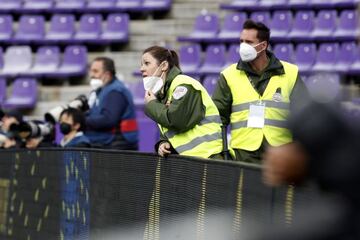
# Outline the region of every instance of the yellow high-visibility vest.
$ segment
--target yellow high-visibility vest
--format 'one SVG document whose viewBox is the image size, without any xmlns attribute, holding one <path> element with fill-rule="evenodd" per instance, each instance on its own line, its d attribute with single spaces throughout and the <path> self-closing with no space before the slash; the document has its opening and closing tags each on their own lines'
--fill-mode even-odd
<svg viewBox="0 0 360 240">
<path fill-rule="evenodd" d="M 206 158 L 210 157 L 211 155 L 220 153 L 222 150 L 221 121 L 218 110 L 204 87 L 197 81 L 185 75 L 178 75 L 172 82 L 167 94 L 168 100 L 170 103 L 173 96 L 173 93 L 177 86 L 184 84 L 190 85 L 195 89 L 201 91 L 202 102 L 206 109 L 204 118 L 201 122 L 191 129 L 185 132 L 180 133 L 166 128 L 158 124 L 160 131 L 168 140 L 180 155 L 192 156 Z"/>
<path fill-rule="evenodd" d="M 285 74 L 272 76 L 262 96 L 255 90 L 244 71 L 239 71 L 234 64 L 225 69 L 222 73 L 225 78 L 233 96 L 232 111 L 230 118 L 231 122 L 231 138 L 230 147 L 237 149 L 242 149 L 250 151 L 256 150 L 260 147 L 264 136 L 271 146 L 278 146 L 292 141 L 292 136 L 290 132 L 286 127 L 286 120 L 289 114 L 290 96 L 296 81 L 298 73 L 298 66 L 282 61 L 281 62 L 284 68 Z M 250 104 L 260 103 L 265 104 L 265 120 L 263 128 L 253 128 L 247 127 Z M 278 89 L 281 89 L 281 94 Z"/>
</svg>

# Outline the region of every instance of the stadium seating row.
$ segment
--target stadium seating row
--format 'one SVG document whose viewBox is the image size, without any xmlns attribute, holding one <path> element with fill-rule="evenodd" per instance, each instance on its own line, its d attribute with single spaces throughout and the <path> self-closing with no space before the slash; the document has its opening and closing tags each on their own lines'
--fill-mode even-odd
<svg viewBox="0 0 360 240">
<path fill-rule="evenodd" d="M 220 5 L 222 9 L 241 10 L 251 11 L 264 10 L 292 9 L 320 9 L 343 8 L 356 8 L 358 3 L 360 3 L 360 0 L 234 0 L 229 3 L 225 3 Z"/>
<path fill-rule="evenodd" d="M 3 55 L 3 48 L 0 48 L 0 76 L 7 77 L 15 77 L 19 76 L 36 77 L 63 78 L 77 76 L 82 76 L 86 74 L 88 57 L 87 54 L 87 49 L 85 46 L 71 45 L 66 47 L 62 56 L 61 56 L 59 47 L 55 46 L 43 46 L 38 49 L 35 55 L 35 59 L 33 61 L 33 55 L 30 46 L 9 46 Z"/>
<path fill-rule="evenodd" d="M 322 41 L 347 41 L 357 39 L 360 35 L 358 12 L 354 10 L 343 10 L 339 13 L 335 10 L 321 10 L 316 15 L 314 11 L 310 10 L 304 10 L 296 11 L 295 15 L 289 10 L 274 11 L 272 16 L 269 11 L 259 11 L 253 12 L 248 16 L 245 12 L 229 13 L 225 16 L 224 21 L 221 28 L 219 17 L 213 13 L 203 12 L 197 16 L 194 23 L 193 30 L 188 36 L 182 36 L 178 37 L 178 41 L 213 43 L 222 42 L 238 42 L 243 23 L 248 17 L 257 21 L 264 22 L 271 30 L 271 41 L 276 42 L 286 42 L 290 41 L 299 42 Z"/>
<path fill-rule="evenodd" d="M 315 72 L 323 72 L 321 71 L 335 72 L 341 74 L 351 74 L 355 75 L 360 73 L 360 47 L 354 42 L 343 42 L 342 44 L 336 43 L 323 43 L 318 46 L 314 43 L 301 43 L 295 47 L 292 43 L 278 44 L 274 46 L 273 50 L 275 54 L 279 59 L 295 63 L 299 66 L 299 69 L 302 74 L 309 74 Z M 238 62 L 239 58 L 239 44 L 231 44 L 227 50 L 224 44 L 212 44 L 208 45 L 204 54 L 202 53 L 200 44 L 182 45 L 179 51 L 182 71 L 198 79 L 206 75 L 219 74 L 224 68 L 232 63 Z"/>
<path fill-rule="evenodd" d="M 8 98 L 6 95 L 7 92 L 6 87 L 6 82 L 5 78 L 0 78 L 0 103 L 1 107 L 6 109 L 17 108 L 33 108 L 36 104 L 38 91 L 37 88 L 37 83 L 36 79 L 30 78 L 19 78 L 15 80 L 12 85 L 12 92 Z"/>
<path fill-rule="evenodd" d="M 165 11 L 170 9 L 171 5 L 171 0 L 99 0 L 31 0 L 0 0 L 0 12 L 4 12 L 8 13 L 10 11 L 20 13 L 29 13 L 46 12 L 50 13 L 69 12 L 82 12 L 80 13 L 89 12 L 137 12 L 160 11 Z"/>
<path fill-rule="evenodd" d="M 0 43 L 17 44 L 51 44 L 64 43 L 68 44 L 81 43 L 90 43 L 103 44 L 127 42 L 129 37 L 129 16 L 125 13 L 118 13 L 116 14 L 109 14 L 106 20 L 105 26 L 103 27 L 103 20 L 101 14 L 82 14 L 77 29 L 76 26 L 75 16 L 71 14 L 56 14 L 52 16 L 50 23 L 49 30 L 45 31 L 46 27 L 45 19 L 43 15 L 21 15 L 16 32 L 14 32 L 14 27 L 13 16 L 6 14 L 0 16 Z"/>
</svg>

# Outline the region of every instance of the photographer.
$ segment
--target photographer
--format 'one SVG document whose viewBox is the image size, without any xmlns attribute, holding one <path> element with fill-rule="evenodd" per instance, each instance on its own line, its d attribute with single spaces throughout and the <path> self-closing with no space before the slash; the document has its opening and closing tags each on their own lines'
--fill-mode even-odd
<svg viewBox="0 0 360 240">
<path fill-rule="evenodd" d="M 132 95 L 122 82 L 116 78 L 115 66 L 112 59 L 104 57 L 98 57 L 92 62 L 89 73 L 91 79 L 90 84 L 96 94 L 95 100 L 90 103 L 90 108 L 86 115 L 86 123 L 87 129 L 84 134 L 90 139 L 92 146 L 104 148 L 111 148 L 125 150 L 138 150 L 138 131 L 134 105 Z"/>
<path fill-rule="evenodd" d="M 60 131 L 64 136 L 60 143 L 60 147 L 90 147 L 90 140 L 85 136 L 83 132 L 85 129 L 85 119 L 84 115 L 80 110 L 73 108 L 64 109 L 60 115 Z"/>
<path fill-rule="evenodd" d="M 10 129 L 17 125 L 21 122 L 23 121 L 23 117 L 22 113 L 16 110 L 11 110 L 7 112 L 3 112 L 3 116 L 1 120 L 2 122 L 0 134 L 0 147 L 5 148 L 12 148 L 21 147 L 22 143 L 21 141 L 22 140 L 17 137 L 17 135 Z"/>
</svg>

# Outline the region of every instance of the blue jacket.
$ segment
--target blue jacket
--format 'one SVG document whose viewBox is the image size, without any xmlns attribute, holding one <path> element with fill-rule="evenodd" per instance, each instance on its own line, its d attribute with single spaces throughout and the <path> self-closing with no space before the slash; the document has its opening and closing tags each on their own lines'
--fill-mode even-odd
<svg viewBox="0 0 360 240">
<path fill-rule="evenodd" d="M 137 144 L 138 140 L 138 129 L 136 119 L 135 107 L 133 101 L 132 95 L 122 82 L 115 78 L 109 83 L 97 91 L 97 96 L 94 106 L 87 112 L 86 121 L 87 128 L 85 135 L 89 138 L 91 143 L 100 145 L 109 146 L 115 141 L 119 141 L 119 139 L 124 142 L 131 144 Z"/>
<path fill-rule="evenodd" d="M 82 135 L 76 136 L 63 146 L 64 147 L 90 147 L 90 140 L 84 134 L 80 134 Z"/>
</svg>

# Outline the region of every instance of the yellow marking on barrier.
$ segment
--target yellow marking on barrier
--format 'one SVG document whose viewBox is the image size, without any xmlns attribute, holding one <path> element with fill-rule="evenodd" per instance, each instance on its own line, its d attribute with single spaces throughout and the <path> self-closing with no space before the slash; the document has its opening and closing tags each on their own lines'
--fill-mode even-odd
<svg viewBox="0 0 360 240">
<path fill-rule="evenodd" d="M 64 235 L 62 231 L 60 231 L 60 240 L 64 240 Z"/>
<path fill-rule="evenodd" d="M 37 232 L 40 232 L 42 224 L 42 218 L 40 218 L 37 225 Z"/>
<path fill-rule="evenodd" d="M 13 202 L 16 198 L 16 192 L 14 192 L 11 197 L 11 199 Z"/>
<path fill-rule="evenodd" d="M 87 189 L 86 191 L 86 201 L 88 204 L 89 200 L 89 194 Z"/>
<path fill-rule="evenodd" d="M 80 218 L 80 211 L 81 213 L 79 201 L 77 201 L 77 218 Z"/>
<path fill-rule="evenodd" d="M 83 215 L 83 225 L 87 224 L 86 223 L 86 215 L 85 210 L 82 211 Z"/>
<path fill-rule="evenodd" d="M 18 215 L 21 216 L 23 212 L 24 203 L 22 200 L 19 207 Z"/>
<path fill-rule="evenodd" d="M 79 172 L 78 167 L 75 167 L 75 179 L 77 180 L 79 177 Z"/>
<path fill-rule="evenodd" d="M 72 204 L 72 217 L 75 218 L 76 216 L 76 211 L 75 204 Z"/>
<path fill-rule="evenodd" d="M 201 198 L 199 206 L 197 221 L 197 235 L 196 239 L 200 240 L 205 239 L 204 233 L 205 227 L 205 218 L 206 198 L 206 193 L 207 173 L 207 164 L 205 164 L 204 167 L 202 179 L 201 184 Z"/>
<path fill-rule="evenodd" d="M 45 189 L 46 189 L 47 183 L 47 178 L 45 178 L 47 177 L 43 178 L 42 183 L 42 188 Z"/>
<path fill-rule="evenodd" d="M 16 171 L 17 170 L 19 169 L 19 164 L 15 163 L 14 167 Z"/>
<path fill-rule="evenodd" d="M 238 183 L 236 200 L 236 204 L 235 213 L 233 221 L 233 230 L 235 233 L 239 233 L 242 221 L 242 210 L 243 196 L 243 192 L 244 174 L 243 169 L 240 169 L 239 181 Z"/>
<path fill-rule="evenodd" d="M 289 185 L 287 191 L 286 195 L 285 208 L 285 222 L 286 226 L 290 226 L 292 224 L 293 218 L 293 213 L 294 195 L 294 187 L 293 185 Z"/>
<path fill-rule="evenodd" d="M 27 235 L 27 240 L 31 240 L 31 239 L 30 235 Z"/>
<path fill-rule="evenodd" d="M 18 183 L 17 179 L 14 178 L 13 181 L 13 185 L 16 186 L 18 185 Z"/>
<path fill-rule="evenodd" d="M 9 219 L 9 223 L 12 224 L 13 224 L 13 218 L 11 216 Z"/>
<path fill-rule="evenodd" d="M 24 220 L 24 227 L 27 227 L 28 223 L 28 217 L 29 219 L 28 214 L 26 214 Z"/>
<path fill-rule="evenodd" d="M 39 151 L 40 150 L 36 151 L 36 154 L 38 158 L 41 156 L 41 152 Z"/>
<path fill-rule="evenodd" d="M 83 162 L 84 166 L 84 170 L 87 170 L 87 162 L 88 162 L 86 158 L 87 157 L 84 157 Z"/>
<path fill-rule="evenodd" d="M 66 176 L 66 184 L 70 183 L 69 182 L 69 175 L 70 177 L 69 169 L 68 165 L 65 166 Z"/>
<path fill-rule="evenodd" d="M 71 216 L 71 211 L 69 207 L 66 208 L 67 215 L 67 219 L 70 220 Z"/>
<path fill-rule="evenodd" d="M 65 203 L 63 199 L 62 204 L 62 211 L 65 212 Z"/>
<path fill-rule="evenodd" d="M 14 204 L 12 203 L 11 202 L 10 211 L 13 212 L 14 212 L 15 208 Z"/>
<path fill-rule="evenodd" d="M 50 209 L 50 205 L 47 205 L 45 209 L 44 213 L 43 217 L 44 215 L 44 218 L 47 218 L 49 214 Z"/>
<path fill-rule="evenodd" d="M 13 232 L 13 229 L 12 228 L 8 228 L 8 235 L 11 236 L 12 236 Z"/>
<path fill-rule="evenodd" d="M 34 197 L 34 201 L 37 202 L 39 200 L 39 196 L 40 190 L 38 189 L 36 189 Z"/>
<path fill-rule="evenodd" d="M 82 179 L 80 179 L 80 189 L 81 195 L 84 191 L 84 185 Z"/>
<path fill-rule="evenodd" d="M 70 164 L 70 171 L 71 175 L 74 175 L 75 172 L 74 167 L 74 163 L 73 159 L 71 159 Z"/>
<path fill-rule="evenodd" d="M 32 167 L 31 168 L 31 173 L 30 171 L 32 177 L 33 176 L 34 176 L 35 171 L 36 167 L 36 163 L 33 163 Z"/>
</svg>

